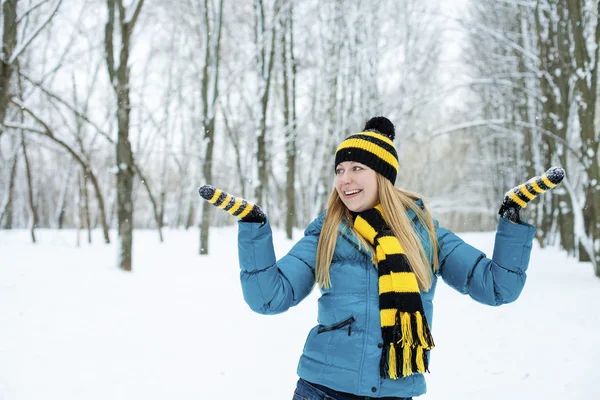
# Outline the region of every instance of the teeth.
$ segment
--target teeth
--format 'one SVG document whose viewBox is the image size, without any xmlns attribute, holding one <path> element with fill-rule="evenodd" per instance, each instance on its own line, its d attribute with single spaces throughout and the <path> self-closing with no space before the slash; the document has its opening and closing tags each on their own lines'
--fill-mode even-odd
<svg viewBox="0 0 600 400">
<path fill-rule="evenodd" d="M 359 190 L 354 190 L 350 191 L 344 192 L 346 195 L 350 195 L 355 194 L 361 191 Z"/>
</svg>

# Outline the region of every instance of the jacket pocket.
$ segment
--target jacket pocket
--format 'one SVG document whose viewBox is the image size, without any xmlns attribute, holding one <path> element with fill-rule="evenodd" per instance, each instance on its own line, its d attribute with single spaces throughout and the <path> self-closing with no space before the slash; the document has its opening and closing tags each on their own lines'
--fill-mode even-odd
<svg viewBox="0 0 600 400">
<path fill-rule="evenodd" d="M 337 330 L 347 329 L 348 331 L 348 336 L 351 336 L 351 332 L 352 326 L 356 319 L 352 316 L 340 322 L 332 325 L 319 325 L 317 332 L 317 334 L 319 334 L 330 331 Z"/>
</svg>

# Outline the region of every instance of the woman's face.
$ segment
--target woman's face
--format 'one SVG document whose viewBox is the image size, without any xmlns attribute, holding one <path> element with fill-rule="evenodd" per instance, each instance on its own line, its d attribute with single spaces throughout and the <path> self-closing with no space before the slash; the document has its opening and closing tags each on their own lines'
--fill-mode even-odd
<svg viewBox="0 0 600 400">
<path fill-rule="evenodd" d="M 371 209 L 379 203 L 378 192 L 378 186 L 375 171 L 360 163 L 352 161 L 341 162 L 336 168 L 335 173 L 335 188 L 341 200 L 350 211 L 359 212 Z"/>
</svg>

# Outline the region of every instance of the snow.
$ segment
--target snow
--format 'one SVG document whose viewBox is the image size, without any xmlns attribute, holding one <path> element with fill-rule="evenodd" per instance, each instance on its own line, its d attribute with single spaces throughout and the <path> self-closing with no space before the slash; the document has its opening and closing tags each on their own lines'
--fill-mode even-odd
<svg viewBox="0 0 600 400">
<path fill-rule="evenodd" d="M 28 231 L 0 231 L 0 399 L 4 400 L 185 399 L 291 399 L 297 377 L 296 367 L 307 332 L 316 322 L 317 291 L 296 308 L 278 316 L 262 316 L 251 312 L 242 299 L 236 249 L 237 230 L 235 226 L 211 230 L 210 256 L 196 256 L 198 231 L 165 231 L 165 244 L 158 244 L 155 231 L 135 231 L 133 274 L 119 271 L 114 264 L 115 244 L 103 245 L 100 231 L 94 232 L 94 244 L 76 247 L 76 231 L 39 230 L 37 245 L 30 244 Z M 542 249 L 534 246 L 527 285 L 518 302 L 497 308 L 482 305 L 440 283 L 436 297 L 433 331 L 437 347 L 433 350 L 426 399 L 503 399 L 600 399 L 600 384 L 596 381 L 600 358 L 598 335 L 600 331 L 600 280 L 594 277 L 591 265 L 577 262 L 554 248 Z M 492 253 L 493 233 L 471 233 L 459 235 L 488 254 Z M 276 253 L 281 257 L 292 245 L 279 230 L 275 234 Z"/>
<path fill-rule="evenodd" d="M 590 147 L 589 149 L 588 147 L 586 154 L 587 152 L 587 156 L 591 158 L 593 157 L 595 153 L 593 149 Z"/>
</svg>

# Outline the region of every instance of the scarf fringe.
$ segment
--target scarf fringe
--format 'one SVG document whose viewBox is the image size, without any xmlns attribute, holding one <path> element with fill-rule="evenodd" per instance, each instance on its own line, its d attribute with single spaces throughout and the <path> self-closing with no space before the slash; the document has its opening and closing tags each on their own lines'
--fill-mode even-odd
<svg viewBox="0 0 600 400">
<path fill-rule="evenodd" d="M 380 367 L 381 377 L 388 378 L 396 380 L 400 377 L 407 377 L 415 373 L 422 373 L 429 372 L 427 352 L 435 346 L 424 315 L 419 312 L 411 313 L 398 311 L 396 317 L 395 333 L 393 341 L 384 345 Z"/>
</svg>

